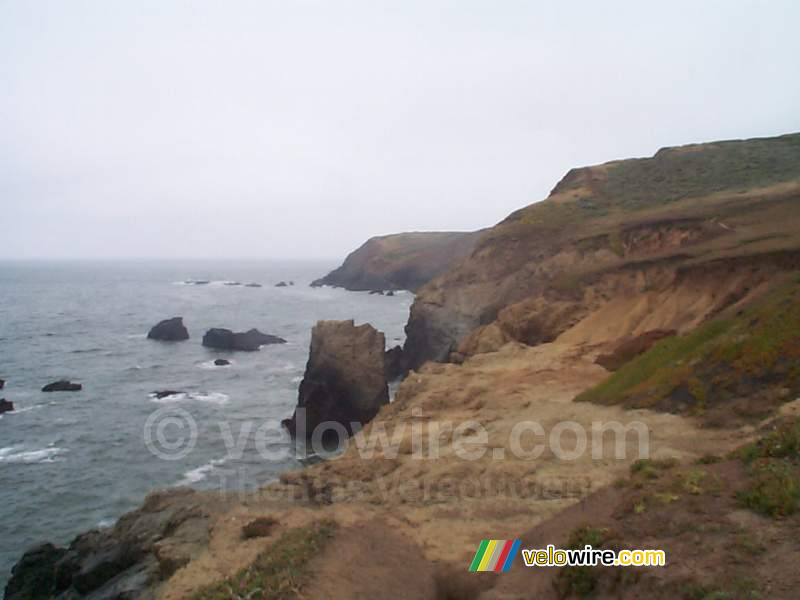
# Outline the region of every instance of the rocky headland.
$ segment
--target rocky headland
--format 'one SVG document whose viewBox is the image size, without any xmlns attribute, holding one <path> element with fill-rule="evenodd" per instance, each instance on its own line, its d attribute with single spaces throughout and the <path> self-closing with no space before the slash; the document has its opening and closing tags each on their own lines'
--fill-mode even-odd
<svg viewBox="0 0 800 600">
<path fill-rule="evenodd" d="M 414 291 L 429 281 L 442 274 L 467 256 L 480 236 L 480 232 L 410 232 L 371 238 L 348 256 L 340 267 L 321 278 L 312 282 L 312 286 L 327 285 L 341 287 L 353 291 L 376 291 L 404 289 Z"/>
</svg>

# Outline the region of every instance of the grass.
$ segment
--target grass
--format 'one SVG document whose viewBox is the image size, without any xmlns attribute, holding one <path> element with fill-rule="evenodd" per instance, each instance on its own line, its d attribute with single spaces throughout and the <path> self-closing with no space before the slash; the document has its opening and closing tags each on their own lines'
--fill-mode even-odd
<svg viewBox="0 0 800 600">
<path fill-rule="evenodd" d="M 553 583 L 560 598 L 568 598 L 572 596 L 583 598 L 588 597 L 596 587 L 598 580 L 597 574 L 591 566 L 565 566 L 555 577 Z M 570 534 L 566 549 L 583 549 L 587 544 L 597 549 L 604 544 L 610 532 L 606 529 L 595 528 L 588 525 L 584 525 L 573 530 Z"/>
<path fill-rule="evenodd" d="M 649 350 L 628 362 L 598 385 L 580 394 L 575 400 L 606 404 L 621 404 L 632 407 L 654 408 L 701 415 L 709 409 L 736 398 L 752 403 L 742 413 L 759 418 L 775 406 L 759 406 L 766 400 L 757 394 L 771 386 L 788 389 L 787 399 L 795 398 L 800 391 L 800 286 L 796 281 L 778 289 L 747 310 L 731 318 L 711 320 L 685 335 L 669 337 L 658 342 Z"/>
<path fill-rule="evenodd" d="M 336 524 L 329 520 L 323 520 L 304 527 L 292 529 L 283 534 L 278 540 L 256 558 L 253 564 L 224 581 L 198 591 L 193 597 L 194 600 L 228 600 L 253 599 L 285 600 L 298 598 L 298 591 L 302 585 L 309 561 L 318 554 L 336 530 Z"/>
</svg>

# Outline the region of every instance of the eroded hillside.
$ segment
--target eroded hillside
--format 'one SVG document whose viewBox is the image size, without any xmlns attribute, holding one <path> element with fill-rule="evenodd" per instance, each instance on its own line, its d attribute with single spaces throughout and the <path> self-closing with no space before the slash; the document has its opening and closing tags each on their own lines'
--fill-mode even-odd
<svg viewBox="0 0 800 600">
<path fill-rule="evenodd" d="M 724 309 L 758 295 L 777 276 L 800 267 L 800 133 L 773 138 L 700 144 L 661 150 L 651 158 L 617 161 L 570 171 L 545 200 L 517 211 L 483 235 L 470 256 L 456 267 L 419 290 L 407 328 L 406 354 L 413 368 L 428 360 L 447 361 L 497 349 L 510 340 L 532 345 L 560 338 L 571 343 L 614 346 L 622 341 L 655 330 L 686 332 Z"/>
</svg>

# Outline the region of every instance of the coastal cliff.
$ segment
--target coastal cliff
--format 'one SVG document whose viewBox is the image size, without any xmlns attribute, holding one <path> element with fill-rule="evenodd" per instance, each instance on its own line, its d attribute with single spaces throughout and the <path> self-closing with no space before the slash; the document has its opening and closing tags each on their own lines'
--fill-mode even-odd
<svg viewBox="0 0 800 600">
<path fill-rule="evenodd" d="M 481 232 L 409 232 L 371 238 L 348 256 L 340 267 L 312 283 L 313 286 L 330 285 L 354 291 L 407 289 L 413 291 L 451 268 L 470 253 Z"/>
<path fill-rule="evenodd" d="M 650 158 L 615 161 L 596 166 L 573 169 L 556 185 L 547 199 L 518 210 L 483 234 L 468 258 L 418 291 L 406 330 L 405 356 L 412 369 L 429 360 L 446 361 L 497 349 L 510 340 L 534 346 L 564 336 L 573 343 L 610 344 L 654 330 L 686 332 L 726 307 L 746 300 L 777 274 L 796 269 L 800 261 L 800 133 L 771 138 L 710 143 L 663 149 Z"/>
<path fill-rule="evenodd" d="M 356 440 L 336 459 L 282 474 L 279 480 L 242 498 L 211 492 L 156 494 L 112 528 L 80 536 L 67 548 L 39 547 L 17 563 L 6 598 L 141 597 L 212 600 L 232 598 L 392 598 L 481 599 L 598 597 L 708 598 L 793 597 L 800 582 L 794 567 L 800 515 L 800 134 L 767 139 L 711 143 L 661 150 L 652 158 L 621 161 L 569 171 L 546 200 L 521 209 L 485 232 L 460 262 L 419 289 L 408 324 L 405 351 L 413 369 L 363 432 L 367 438 L 385 433 L 378 452 L 365 456 Z M 565 547 L 639 548 L 643 543 L 666 550 L 669 568 L 524 568 L 521 557 L 503 578 L 467 572 L 481 539 L 522 539 L 522 548 Z M 514 450 L 515 426 L 533 420 L 549 433 L 566 420 L 590 432 L 595 423 L 645 422 L 650 432 L 648 458 L 631 451 L 619 457 L 613 436 L 600 437 L 598 448 L 566 461 L 549 446 L 535 460 Z M 487 433 L 482 454 L 466 461 L 456 448 L 454 432 L 439 428 L 447 423 L 478 423 Z"/>
</svg>

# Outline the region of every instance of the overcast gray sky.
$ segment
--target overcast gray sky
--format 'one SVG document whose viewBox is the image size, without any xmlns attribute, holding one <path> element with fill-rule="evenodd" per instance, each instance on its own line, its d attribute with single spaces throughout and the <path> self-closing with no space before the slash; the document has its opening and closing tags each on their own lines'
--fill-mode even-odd
<svg viewBox="0 0 800 600">
<path fill-rule="evenodd" d="M 800 130 L 800 1 L 545 2 L 503 0 L 293 1 L 0 0 L 0 257 L 341 257 L 372 235 L 407 230 L 474 229 L 493 224 L 517 208 L 543 198 L 569 167 L 651 154 L 663 146 L 719 139 L 771 135 Z"/>
</svg>

